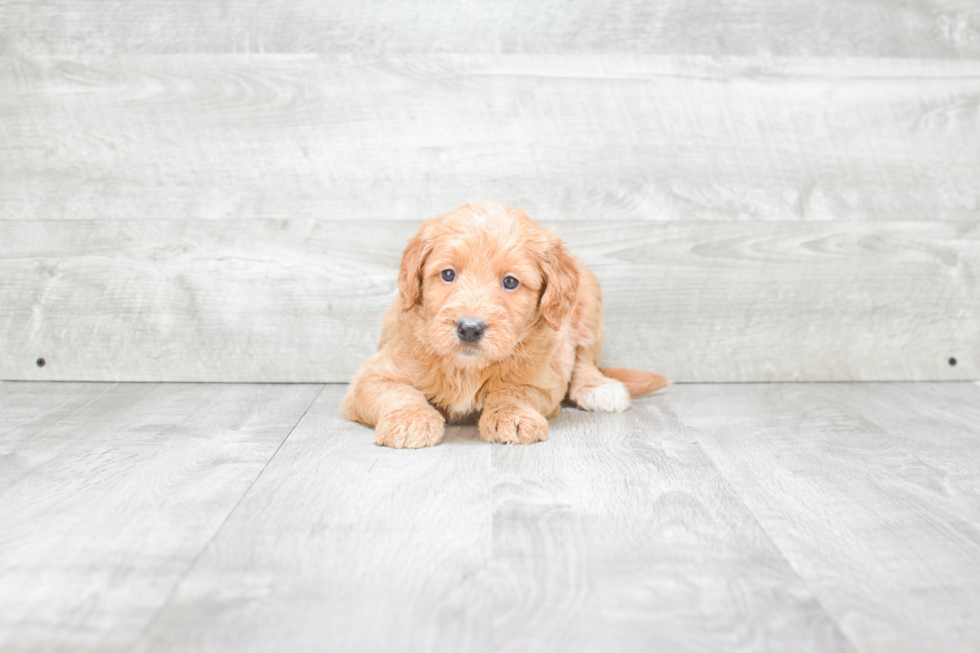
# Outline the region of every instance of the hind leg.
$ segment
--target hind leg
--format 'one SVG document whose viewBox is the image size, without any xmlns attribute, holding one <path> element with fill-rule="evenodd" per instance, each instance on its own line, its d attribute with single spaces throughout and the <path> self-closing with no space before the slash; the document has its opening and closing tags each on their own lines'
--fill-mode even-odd
<svg viewBox="0 0 980 653">
<path fill-rule="evenodd" d="M 621 412 L 630 408 L 630 395 L 625 385 L 620 381 L 604 376 L 592 363 L 577 358 L 569 388 L 569 398 L 584 410 L 600 412 Z"/>
<path fill-rule="evenodd" d="M 568 391 L 568 398 L 584 410 L 603 412 L 621 412 L 630 408 L 630 394 L 625 385 L 620 381 L 604 376 L 598 368 L 604 336 L 601 293 L 598 282 L 594 275 L 582 266 L 576 313 L 577 336 L 575 360 Z"/>
</svg>

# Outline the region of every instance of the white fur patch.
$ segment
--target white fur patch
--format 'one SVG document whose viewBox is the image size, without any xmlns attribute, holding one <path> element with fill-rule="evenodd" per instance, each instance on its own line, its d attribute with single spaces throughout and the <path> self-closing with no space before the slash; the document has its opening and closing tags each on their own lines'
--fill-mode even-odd
<svg viewBox="0 0 980 653">
<path fill-rule="evenodd" d="M 591 411 L 604 412 L 621 412 L 630 408 L 630 398 L 628 390 L 621 381 L 612 381 L 594 388 L 583 397 L 578 403 L 580 408 Z"/>
</svg>

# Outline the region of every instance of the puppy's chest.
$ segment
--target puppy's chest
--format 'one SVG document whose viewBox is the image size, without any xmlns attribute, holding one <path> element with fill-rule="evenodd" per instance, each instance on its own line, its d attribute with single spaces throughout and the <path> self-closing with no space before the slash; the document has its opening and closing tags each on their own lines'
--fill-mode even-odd
<svg viewBox="0 0 980 653">
<path fill-rule="evenodd" d="M 449 377 L 444 377 L 430 387 L 422 389 L 428 400 L 445 413 L 449 419 L 458 419 L 469 416 L 482 410 L 483 404 L 485 398 L 482 389 L 485 379 L 478 375 L 456 375 Z"/>
</svg>

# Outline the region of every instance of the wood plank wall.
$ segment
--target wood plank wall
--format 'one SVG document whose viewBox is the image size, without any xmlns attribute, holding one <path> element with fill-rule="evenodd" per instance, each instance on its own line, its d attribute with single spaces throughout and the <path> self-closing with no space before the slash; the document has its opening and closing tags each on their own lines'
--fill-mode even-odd
<svg viewBox="0 0 980 653">
<path fill-rule="evenodd" d="M 0 379 L 171 381 L 347 381 L 377 342 L 380 316 L 393 297 L 399 251 L 421 221 L 470 199 L 496 199 L 521 206 L 546 227 L 555 227 L 604 283 L 608 316 L 605 363 L 653 369 L 679 381 L 866 380 L 977 379 L 980 371 L 980 5 L 946 0 L 914 0 L 894 5 L 873 0 L 599 2 L 336 2 L 0 1 Z"/>
</svg>

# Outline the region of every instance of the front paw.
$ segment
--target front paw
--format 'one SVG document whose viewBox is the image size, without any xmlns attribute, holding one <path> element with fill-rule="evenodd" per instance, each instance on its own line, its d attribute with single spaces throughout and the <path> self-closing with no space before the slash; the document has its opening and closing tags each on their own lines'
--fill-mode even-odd
<svg viewBox="0 0 980 653">
<path fill-rule="evenodd" d="M 529 444 L 548 439 L 548 422 L 538 411 L 526 406 L 507 406 L 493 410 L 485 410 L 479 421 L 479 428 L 482 437 L 489 442 L 493 442 L 509 444 Z"/>
<path fill-rule="evenodd" d="M 437 445 L 441 442 L 445 430 L 444 419 L 440 413 L 430 406 L 407 405 L 396 408 L 384 414 L 375 426 L 376 444 L 395 448 L 420 448 Z"/>
</svg>

